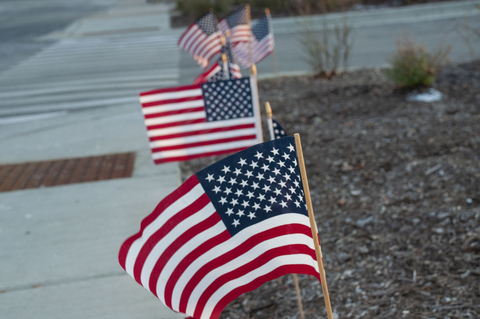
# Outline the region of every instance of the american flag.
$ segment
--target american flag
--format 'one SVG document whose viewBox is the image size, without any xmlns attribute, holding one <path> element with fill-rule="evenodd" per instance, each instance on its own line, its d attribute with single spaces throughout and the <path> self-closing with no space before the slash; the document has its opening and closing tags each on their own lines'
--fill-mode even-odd
<svg viewBox="0 0 480 319">
<path fill-rule="evenodd" d="M 250 41 L 251 32 L 250 31 L 250 13 L 249 9 L 245 4 L 243 6 L 229 14 L 226 18 L 222 19 L 218 24 L 218 29 L 225 35 L 227 30 L 230 30 L 230 41 L 232 44 L 236 44 L 240 42 L 246 42 Z"/>
<path fill-rule="evenodd" d="M 283 128 L 281 126 L 276 120 L 272 118 L 271 120 L 272 120 L 273 135 L 273 139 L 279 139 L 283 137 L 287 136 L 287 134 Z"/>
<path fill-rule="evenodd" d="M 120 248 L 119 263 L 138 283 L 150 291 L 166 305 L 177 313 L 197 319 L 218 318 L 224 307 L 242 293 L 255 289 L 265 282 L 289 273 L 309 274 L 319 278 L 318 267 L 297 159 L 294 137 L 286 137 L 281 139 L 259 144 L 230 156 L 202 170 L 188 179 L 175 191 L 159 203 L 153 212 L 142 221 L 139 232 L 126 240 Z"/>
<path fill-rule="evenodd" d="M 256 81 L 255 77 L 212 82 L 193 85 L 162 89 L 141 93 L 140 97 L 153 159 L 156 164 L 174 161 L 180 161 L 238 151 L 262 142 L 260 115 Z"/>
<path fill-rule="evenodd" d="M 252 63 L 257 63 L 264 59 L 268 55 L 274 51 L 274 40 L 273 33 L 270 27 L 270 15 L 267 15 L 259 20 L 256 25 L 252 27 L 252 35 L 251 43 L 245 42 L 240 43 L 233 47 L 233 50 L 240 65 L 245 68 L 249 68 Z"/>
<path fill-rule="evenodd" d="M 194 79 L 193 84 L 197 84 L 207 82 L 211 82 L 228 79 L 234 79 L 241 78 L 242 76 L 240 69 L 238 65 L 233 63 L 229 63 L 225 64 L 220 58 L 209 70 L 201 74 L 196 78 Z"/>
<path fill-rule="evenodd" d="M 217 28 L 217 21 L 213 13 L 210 12 L 200 18 L 194 23 L 183 33 L 178 42 L 178 46 L 190 53 L 197 62 L 202 68 L 206 68 L 209 64 L 210 58 L 216 54 L 221 52 L 222 45 L 221 42 L 221 33 Z"/>
</svg>

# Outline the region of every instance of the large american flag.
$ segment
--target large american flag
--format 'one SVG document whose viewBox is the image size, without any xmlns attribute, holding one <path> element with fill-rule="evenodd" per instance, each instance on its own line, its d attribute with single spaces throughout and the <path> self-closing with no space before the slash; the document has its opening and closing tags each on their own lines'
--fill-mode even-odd
<svg viewBox="0 0 480 319">
<path fill-rule="evenodd" d="M 233 51 L 239 63 L 242 67 L 247 68 L 251 66 L 251 63 L 257 63 L 264 59 L 268 55 L 272 53 L 274 49 L 274 40 L 273 33 L 270 26 L 270 15 L 266 15 L 255 24 L 252 28 L 252 34 L 251 43 L 245 42 L 240 43 L 233 47 Z"/>
<path fill-rule="evenodd" d="M 229 14 L 226 18 L 222 19 L 218 24 L 218 29 L 225 35 L 227 30 L 230 30 L 230 41 L 232 44 L 236 44 L 240 42 L 246 42 L 250 41 L 251 32 L 250 31 L 250 13 L 248 5 L 243 5 L 243 6 Z"/>
<path fill-rule="evenodd" d="M 198 76 L 194 79 L 193 84 L 197 84 L 207 82 L 211 82 L 228 79 L 234 79 L 241 78 L 242 76 L 240 69 L 238 65 L 233 63 L 224 63 L 221 58 L 220 58 L 210 69 L 203 73 Z"/>
<path fill-rule="evenodd" d="M 153 212 L 142 221 L 139 232 L 126 240 L 120 248 L 119 263 L 138 283 L 150 291 L 175 312 L 197 319 L 218 318 L 224 307 L 242 293 L 255 289 L 265 282 L 289 273 L 309 274 L 319 278 L 318 267 L 297 159 L 294 137 L 284 138 L 256 145 L 226 158 L 202 170 L 188 179 L 176 190 L 160 202 Z"/>
<path fill-rule="evenodd" d="M 209 64 L 209 59 L 218 53 L 220 53 L 222 48 L 221 39 L 222 34 L 217 27 L 217 21 L 213 13 L 210 12 L 200 18 L 194 23 L 183 33 L 178 42 L 178 46 L 190 53 L 197 62 L 202 68 L 206 68 Z"/>
<path fill-rule="evenodd" d="M 245 78 L 211 82 L 193 85 L 162 89 L 141 93 L 140 97 L 153 159 L 156 164 L 174 161 L 180 161 L 238 151 L 262 142 L 262 137 L 258 99 L 257 86 L 255 77 Z"/>
</svg>

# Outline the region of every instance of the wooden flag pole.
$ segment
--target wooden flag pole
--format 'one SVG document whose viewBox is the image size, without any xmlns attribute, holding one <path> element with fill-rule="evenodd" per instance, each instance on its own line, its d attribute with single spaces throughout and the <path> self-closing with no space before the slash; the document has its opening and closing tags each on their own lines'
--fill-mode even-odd
<svg viewBox="0 0 480 319">
<path fill-rule="evenodd" d="M 265 107 L 267 119 L 268 127 L 270 135 L 270 140 L 274 140 L 275 136 L 274 138 L 273 124 L 272 119 L 273 115 L 271 107 L 269 102 L 268 101 L 265 103 Z"/>
<path fill-rule="evenodd" d="M 276 53 L 275 48 L 273 48 L 272 57 L 274 69 L 275 75 L 277 77 L 279 76 L 279 72 L 278 67 Z M 268 17 L 267 16 L 268 20 L 269 27 L 273 35 L 273 30 L 271 22 L 271 19 Z M 270 16 L 270 12 L 269 8 L 266 8 L 265 10 L 265 14 L 268 16 Z"/>
<path fill-rule="evenodd" d="M 250 4 L 246 3 L 247 18 L 250 29 L 249 45 L 249 61 L 251 65 L 253 65 L 252 50 L 252 37 L 251 14 L 251 9 Z"/>
<path fill-rule="evenodd" d="M 297 297 L 297 301 L 299 309 L 301 319 L 305 319 L 304 314 L 302 301 L 298 278 L 297 274 L 293 274 L 293 277 L 295 285 L 296 293 Z"/>
<path fill-rule="evenodd" d="M 294 134 L 294 135 L 299 166 L 303 185 L 308 212 L 315 249 L 319 270 L 321 282 L 327 313 L 328 319 L 333 319 L 333 316 L 330 301 L 326 279 L 323 258 L 320 246 L 319 241 L 318 233 L 311 200 L 307 177 L 304 160 L 300 137 L 298 133 Z"/>
<path fill-rule="evenodd" d="M 229 80 L 230 78 L 230 67 L 228 61 L 227 55 L 224 53 L 222 53 L 222 60 L 223 76 L 223 80 Z"/>
<path fill-rule="evenodd" d="M 258 91 L 257 74 L 257 70 L 255 64 L 252 64 L 250 68 L 250 80 L 256 81 L 254 87 L 252 84 L 252 97 L 254 105 L 254 113 L 257 119 L 257 123 L 259 130 L 259 143 L 263 143 L 263 136 L 262 125 L 260 107 L 259 96 Z"/>
</svg>

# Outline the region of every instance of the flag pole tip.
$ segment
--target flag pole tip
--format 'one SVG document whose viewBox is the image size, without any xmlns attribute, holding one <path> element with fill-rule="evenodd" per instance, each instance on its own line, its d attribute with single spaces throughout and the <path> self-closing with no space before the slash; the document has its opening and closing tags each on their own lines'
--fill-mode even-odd
<svg viewBox="0 0 480 319">
<path fill-rule="evenodd" d="M 252 64 L 250 68 L 251 74 L 252 75 L 257 75 L 257 69 L 255 64 Z"/>
<path fill-rule="evenodd" d="M 270 15 L 270 9 L 269 8 L 265 8 L 265 13 L 266 15 Z"/>
<path fill-rule="evenodd" d="M 266 102 L 265 103 L 266 114 L 268 118 L 272 118 L 273 115 L 270 103 L 268 101 Z"/>
</svg>

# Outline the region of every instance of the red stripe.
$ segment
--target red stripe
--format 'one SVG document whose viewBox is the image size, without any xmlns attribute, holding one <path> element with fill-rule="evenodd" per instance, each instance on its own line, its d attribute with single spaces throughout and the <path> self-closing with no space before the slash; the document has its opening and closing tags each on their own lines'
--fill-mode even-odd
<svg viewBox="0 0 480 319">
<path fill-rule="evenodd" d="M 178 46 L 180 46 L 180 44 L 182 41 L 184 37 L 189 31 L 192 27 L 196 25 L 196 22 L 195 22 L 191 24 L 190 25 L 183 34 L 182 34 L 177 43 Z"/>
<path fill-rule="evenodd" d="M 184 232 L 167 248 L 165 250 L 156 263 L 150 275 L 149 286 L 151 291 L 154 295 L 158 297 L 156 289 L 159 276 L 166 264 L 169 260 L 179 248 L 183 246 L 194 237 L 200 233 L 212 227 L 216 224 L 222 220 L 216 211 L 214 213 L 204 220 Z"/>
<path fill-rule="evenodd" d="M 174 145 L 155 148 L 152 148 L 152 153 L 174 150 L 182 149 L 186 149 L 194 147 L 198 147 L 202 146 L 219 144 L 231 142 L 244 140 L 255 139 L 256 135 L 254 134 L 252 135 L 244 135 L 235 137 L 220 139 L 205 141 L 198 142 L 186 144 L 178 144 Z"/>
<path fill-rule="evenodd" d="M 205 54 L 203 54 L 203 51 L 211 44 L 215 42 L 218 42 L 221 46 L 221 42 L 220 37 L 218 34 L 212 34 L 210 37 L 205 40 L 199 41 L 193 49 L 191 50 L 192 54 L 199 56 L 205 57 Z"/>
<path fill-rule="evenodd" d="M 169 162 L 173 162 L 182 161 L 198 158 L 211 156 L 237 152 L 245 149 L 249 147 L 241 147 L 243 148 L 239 148 L 227 149 L 214 152 L 208 152 L 197 154 L 196 154 L 185 156 L 172 157 L 159 159 L 155 159 L 154 162 L 156 164 L 160 164 Z"/>
<path fill-rule="evenodd" d="M 228 273 L 216 278 L 204 292 L 203 292 L 196 305 L 193 318 L 200 318 L 206 304 L 211 296 L 215 292 L 226 283 L 228 283 L 233 280 L 239 278 L 260 267 L 276 257 L 290 255 L 300 254 L 309 255 L 315 262 L 315 250 L 305 245 L 298 244 L 290 245 L 289 246 L 279 247 L 270 250 L 246 264 Z M 300 266 L 304 264 L 296 264 Z"/>
<path fill-rule="evenodd" d="M 199 182 L 195 175 L 193 175 L 182 184 L 175 190 L 162 200 L 160 202 L 156 207 L 152 213 L 143 219 L 141 223 L 139 232 L 129 238 L 124 242 L 120 248 L 118 259 L 121 266 L 125 269 L 125 263 L 128 252 L 130 248 L 134 241 L 141 237 L 145 228 L 155 220 L 163 211 L 177 200 L 190 191 L 196 186 Z"/>
<path fill-rule="evenodd" d="M 195 119 L 182 121 L 166 123 L 147 126 L 147 130 L 152 130 L 165 128 L 172 127 L 182 126 L 199 123 L 203 123 L 206 122 L 206 118 L 203 118 L 199 119 Z"/>
<path fill-rule="evenodd" d="M 253 281 L 243 286 L 237 288 L 233 290 L 226 295 L 218 302 L 213 311 L 210 317 L 212 319 L 218 319 L 223 309 L 232 301 L 242 294 L 249 291 L 256 289 L 264 283 L 275 279 L 284 275 L 293 273 L 311 275 L 315 277 L 320 281 L 318 273 L 314 268 L 306 265 L 284 265 L 273 270 L 269 273 L 257 278 Z"/>
<path fill-rule="evenodd" d="M 226 241 L 232 237 L 226 228 L 223 232 L 208 240 L 199 246 L 187 255 L 175 268 L 168 280 L 165 287 L 164 297 L 166 306 L 171 308 L 172 304 L 172 294 L 175 286 L 181 276 L 185 271 L 188 267 L 192 263 L 201 256 L 212 249 L 216 246 Z"/>
<path fill-rule="evenodd" d="M 179 308 L 179 312 L 185 313 L 189 298 L 191 293 L 202 279 L 210 272 L 247 252 L 254 247 L 266 240 L 280 236 L 291 234 L 302 233 L 311 237 L 311 229 L 304 225 L 292 224 L 275 227 L 254 235 L 238 246 L 218 257 L 213 259 L 201 267 L 192 277 L 184 288 L 180 299 Z"/>
<path fill-rule="evenodd" d="M 161 105 L 179 103 L 193 101 L 200 100 L 204 100 L 200 92 L 200 95 L 194 95 L 187 97 L 173 99 L 163 100 L 159 100 L 150 102 L 142 103 L 142 107 L 145 108 Z"/>
<path fill-rule="evenodd" d="M 181 91 L 196 89 L 200 88 L 200 85 L 196 84 L 193 85 L 189 85 L 176 87 L 163 88 L 145 92 L 140 93 L 140 96 L 146 96 L 156 94 Z"/>
<path fill-rule="evenodd" d="M 195 131 L 178 133 L 174 134 L 151 137 L 150 136 L 150 141 L 162 140 L 167 139 L 185 137 L 195 135 L 200 135 L 219 132 L 233 131 L 234 130 L 245 129 L 254 128 L 255 124 L 251 123 L 253 124 L 242 124 L 233 126 L 216 128 L 200 130 Z"/>
<path fill-rule="evenodd" d="M 141 272 L 143 268 L 145 261 L 150 253 L 157 243 L 161 240 L 175 227 L 184 220 L 197 212 L 199 207 L 203 208 L 205 206 L 210 202 L 208 197 L 205 193 L 191 204 L 184 208 L 178 212 L 164 223 L 158 230 L 156 230 L 144 244 L 138 254 L 137 258 L 135 262 L 133 275 L 135 280 L 141 285 Z"/>
<path fill-rule="evenodd" d="M 206 109 L 202 106 L 199 107 L 191 108 L 176 110 L 163 112 L 151 114 L 147 114 L 145 115 L 145 119 L 148 119 L 162 117 L 179 114 L 191 113 L 203 111 Z"/>
</svg>

